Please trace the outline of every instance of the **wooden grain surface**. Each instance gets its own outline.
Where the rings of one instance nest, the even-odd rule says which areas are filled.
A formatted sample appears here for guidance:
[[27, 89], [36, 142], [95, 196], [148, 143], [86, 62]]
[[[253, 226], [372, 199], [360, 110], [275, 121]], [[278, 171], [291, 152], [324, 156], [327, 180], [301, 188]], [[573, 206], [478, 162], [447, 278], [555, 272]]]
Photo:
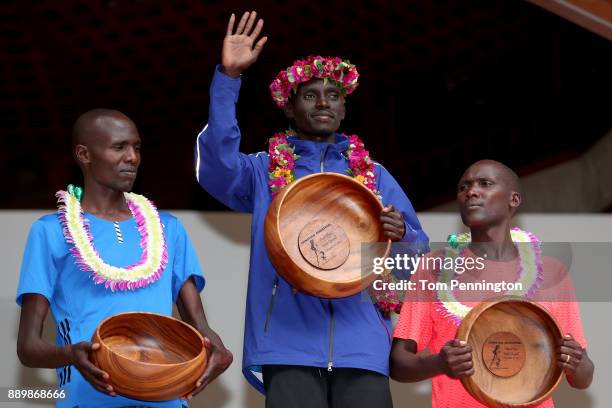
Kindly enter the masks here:
[[135, 312], [115, 315], [101, 322], [91, 341], [100, 343], [100, 349], [91, 353], [91, 360], [100, 368], [110, 374], [110, 383], [117, 392], [128, 397], [146, 401], [160, 401], [185, 396], [195, 387], [195, 383], [205, 369], [207, 357], [202, 336], [190, 325], [174, 318], [153, 313]]
[[[468, 342], [473, 350], [474, 375], [462, 379], [462, 383], [468, 392], [489, 407], [500, 408], [532, 407], [540, 403], [552, 393], [559, 383], [563, 373], [556, 363], [556, 349], [562, 334], [554, 318], [543, 308], [536, 303], [513, 297], [504, 297], [499, 299], [481, 303], [472, 309], [464, 319], [457, 333], [457, 338]], [[511, 333], [520, 341], [524, 354], [524, 362], [516, 373], [506, 377], [494, 374], [494, 370], [489, 369], [491, 357], [489, 354], [483, 355], [488, 339], [501, 333]], [[518, 364], [515, 362], [505, 362], [509, 365]]]
[[[317, 173], [300, 179], [284, 189], [277, 195], [271, 204], [266, 215], [264, 235], [269, 257], [276, 269], [292, 286], [306, 293], [325, 298], [336, 298], [349, 296], [357, 293], [370, 284], [376, 277], [369, 268], [362, 273], [362, 264], [371, 266], [373, 257], [385, 257], [390, 251], [390, 241], [384, 236], [379, 218], [383, 207], [377, 197], [362, 184], [344, 175], [333, 173]], [[343, 251], [338, 251], [345, 259], [334, 269], [317, 268], [315, 262], [304, 257], [300, 250], [300, 233], [313, 223], [322, 227], [333, 225], [330, 229], [340, 228], [348, 240], [347, 244], [341, 243], [349, 248], [347, 257]], [[362, 251], [362, 244], [379, 242], [383, 244], [371, 246], [372, 250]], [[336, 241], [344, 241], [340, 233]]]

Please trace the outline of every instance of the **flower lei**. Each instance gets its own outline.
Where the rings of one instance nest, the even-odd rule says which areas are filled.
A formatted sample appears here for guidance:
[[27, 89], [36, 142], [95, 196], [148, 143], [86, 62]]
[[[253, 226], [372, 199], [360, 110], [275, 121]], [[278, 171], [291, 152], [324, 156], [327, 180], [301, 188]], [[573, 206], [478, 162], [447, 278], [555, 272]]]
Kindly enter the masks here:
[[[295, 132], [291, 130], [284, 132], [275, 133], [273, 137], [269, 139], [269, 163], [268, 172], [269, 176], [268, 183], [273, 197], [275, 197], [281, 189], [290, 184], [295, 180], [295, 161], [300, 157], [294, 153], [295, 147], [286, 139], [290, 136], [295, 136]], [[346, 173], [359, 182], [363, 184], [380, 199], [382, 198], [376, 188], [376, 177], [374, 171], [374, 163], [360, 138], [356, 135], [345, 136], [349, 141], [349, 146], [343, 154], [350, 164]]]
[[337, 57], [322, 57], [318, 55], [312, 55], [303, 60], [296, 60], [293, 65], [279, 72], [274, 80], [269, 86], [272, 97], [278, 107], [283, 107], [287, 102], [291, 92], [297, 92], [297, 87], [300, 83], [309, 81], [314, 78], [320, 78], [326, 81], [330, 80], [339, 88], [344, 96], [352, 93], [358, 85], [358, 80], [359, 74], [356, 67], [347, 60], [343, 60]]
[[70, 185], [67, 191], [59, 191], [55, 194], [58, 199], [58, 215], [66, 241], [72, 245], [70, 251], [80, 269], [91, 273], [92, 280], [97, 284], [103, 284], [112, 291], [119, 290], [132, 290], [146, 286], [158, 280], [167, 263], [168, 258], [166, 244], [163, 229], [159, 215], [153, 203], [143, 196], [132, 193], [124, 193], [127, 204], [135, 219], [140, 236], [140, 245], [143, 250], [141, 258], [137, 263], [123, 268], [112, 266], [103, 261], [93, 244], [93, 238], [88, 223], [83, 214], [80, 202], [81, 189]]
[[[517, 283], [521, 283], [522, 290], [507, 291], [506, 295], [510, 295], [522, 297], [532, 297], [543, 281], [543, 264], [540, 243], [535, 235], [530, 232], [519, 229], [515, 227], [511, 229], [511, 237], [513, 242], [524, 243], [531, 243], [528, 246], [524, 244], [517, 246], [520, 261], [519, 268], [519, 275]], [[439, 306], [437, 310], [450, 319], [454, 324], [459, 325], [472, 308], [463, 304], [456, 299], [452, 291], [448, 290], [450, 281], [455, 271], [442, 269], [439, 276], [439, 281], [446, 284], [440, 286], [437, 292], [438, 302]], [[456, 256], [470, 243], [471, 239], [470, 233], [464, 233], [457, 235], [450, 235], [447, 240], [453, 249], [448, 248], [446, 253]], [[442, 289], [445, 285], [446, 290]]]
[[281, 189], [290, 184], [295, 180], [294, 170], [295, 166], [295, 161], [300, 157], [294, 153], [295, 147], [288, 142], [287, 137], [295, 134], [292, 130], [284, 132], [275, 133], [273, 137], [269, 139], [269, 151], [268, 184], [271, 191], [272, 197], [275, 197]]
[[[269, 141], [269, 176], [268, 183], [273, 198], [279, 193], [281, 189], [295, 181], [295, 161], [300, 157], [293, 152], [295, 148], [286, 138], [296, 135], [293, 131], [289, 130], [283, 133], [276, 133]], [[376, 189], [376, 177], [374, 171], [374, 163], [371, 159], [361, 139], [356, 135], [345, 136], [349, 141], [349, 146], [343, 154], [349, 163], [348, 174], [357, 181], [363, 184], [382, 201], [382, 197]], [[391, 311], [400, 312], [402, 303], [395, 291], [376, 291], [371, 288], [370, 293], [377, 305], [383, 313], [387, 314]], [[394, 279], [391, 273], [380, 276], [383, 280], [389, 282]]]

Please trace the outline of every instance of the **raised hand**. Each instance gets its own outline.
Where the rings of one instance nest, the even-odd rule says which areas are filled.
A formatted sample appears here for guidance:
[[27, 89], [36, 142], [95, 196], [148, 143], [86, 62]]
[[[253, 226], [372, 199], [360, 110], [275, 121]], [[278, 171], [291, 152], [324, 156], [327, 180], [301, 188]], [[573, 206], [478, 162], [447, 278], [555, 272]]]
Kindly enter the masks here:
[[383, 227], [384, 235], [394, 241], [397, 241], [403, 238], [405, 231], [405, 226], [403, 216], [399, 211], [392, 206], [394, 205], [390, 205], [382, 209], [380, 217], [380, 221]]
[[223, 72], [228, 76], [236, 78], [247, 68], [255, 62], [260, 54], [267, 39], [266, 35], [260, 39], [255, 43], [262, 29], [264, 23], [262, 18], [255, 23], [258, 14], [253, 10], [252, 12], [245, 12], [242, 16], [234, 33], [235, 15], [232, 14], [228, 23], [226, 35], [223, 43], [221, 68]]
[[108, 382], [109, 376], [106, 372], [101, 370], [92, 363], [89, 359], [89, 354], [94, 351], [100, 348], [100, 343], [81, 342], [68, 346], [70, 347], [69, 351], [71, 363], [75, 366], [86, 380], [98, 391], [114, 396], [116, 395], [112, 386]]
[[439, 362], [441, 370], [448, 376], [456, 379], [469, 376], [475, 373], [474, 372], [472, 357], [472, 348], [466, 342], [454, 339], [449, 341], [443, 346], [438, 355]]

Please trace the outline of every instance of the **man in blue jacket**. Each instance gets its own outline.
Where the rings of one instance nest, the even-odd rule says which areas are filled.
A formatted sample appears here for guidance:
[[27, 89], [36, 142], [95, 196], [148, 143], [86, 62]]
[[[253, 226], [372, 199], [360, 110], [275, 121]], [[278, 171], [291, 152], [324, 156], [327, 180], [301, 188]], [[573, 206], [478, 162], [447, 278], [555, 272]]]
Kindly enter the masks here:
[[[295, 131], [277, 134], [271, 141], [271, 151], [247, 155], [239, 152], [240, 134], [235, 112], [241, 82], [240, 74], [258, 59], [267, 38], [258, 39], [264, 22], [253, 12], [244, 14], [234, 30], [235, 16], [230, 17], [223, 46], [221, 65], [217, 67], [211, 85], [208, 124], [198, 136], [196, 147], [196, 175], [201, 186], [216, 198], [234, 210], [252, 213], [251, 252], [244, 339], [243, 373], [251, 384], [266, 395], [266, 407], [391, 407], [388, 359], [392, 339], [390, 320], [372, 303], [363, 301], [360, 294], [340, 299], [323, 299], [292, 291], [290, 286], [277, 272], [270, 262], [264, 243], [264, 219], [274, 193], [293, 180], [309, 174], [326, 171], [346, 174], [349, 169], [352, 175], [381, 196], [385, 207], [380, 217], [385, 234], [394, 241], [414, 242], [426, 249], [428, 240], [406, 195], [385, 168], [371, 161], [358, 138], [336, 133], [345, 115], [344, 97], [356, 88], [358, 74], [354, 65], [336, 58], [310, 57], [281, 72], [270, 87], [273, 99], [295, 126]], [[262, 372], [263, 382], [255, 375]]]

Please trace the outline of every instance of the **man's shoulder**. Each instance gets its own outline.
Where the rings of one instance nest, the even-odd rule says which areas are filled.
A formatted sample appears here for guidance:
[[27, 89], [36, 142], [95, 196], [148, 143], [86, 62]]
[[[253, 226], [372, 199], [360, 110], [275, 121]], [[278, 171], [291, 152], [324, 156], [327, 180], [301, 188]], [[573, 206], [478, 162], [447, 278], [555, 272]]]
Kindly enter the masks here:
[[51, 224], [58, 224], [59, 220], [58, 214], [56, 213], [50, 213], [42, 216], [35, 221], [46, 225]]
[[57, 213], [50, 213], [42, 216], [33, 222], [31, 229], [34, 231], [38, 231], [49, 234], [60, 233], [62, 230], [59, 217]]
[[555, 279], [556, 281], [560, 281], [565, 278], [568, 274], [568, 269], [566, 264], [554, 257], [548, 256], [544, 255], [546, 256], [542, 256], [543, 271], [547, 279]]
[[389, 171], [384, 165], [379, 162], [375, 161], [373, 161], [374, 166], [375, 170], [379, 177], [388, 178], [393, 178], [392, 174]]
[[58, 253], [65, 251], [66, 239], [64, 235], [63, 227], [60, 221], [59, 214], [55, 213], [42, 216], [33, 222], [30, 228], [26, 249], [31, 248], [39, 248], [41, 245], [48, 248], [53, 251], [59, 251]]
[[178, 218], [176, 216], [169, 212], [164, 210], [159, 210], [161, 211], [158, 211], [160, 218], [161, 221], [162, 219], [162, 222], [167, 221], [171, 221], [175, 222]]
[[173, 214], [167, 211], [158, 211], [161, 223], [165, 230], [165, 235], [170, 231], [175, 231], [177, 228], [177, 226], [182, 226], [179, 218]]
[[268, 152], [264, 151], [258, 151], [260, 152], [256, 152], [248, 154], [246, 155], [249, 157], [256, 160], [267, 160], [268, 158]]
[[259, 151], [257, 152], [249, 153], [244, 155], [250, 166], [258, 173], [263, 174], [267, 178], [269, 163], [269, 156], [268, 152], [264, 151]]
[[381, 163], [377, 161], [373, 161], [374, 166], [376, 167], [380, 167], [381, 169], [385, 169], [386, 171], [386, 169]]
[[159, 211], [160, 220], [164, 229], [164, 233], [167, 239], [174, 239], [179, 236], [184, 235], [188, 235], [187, 230], [185, 226], [180, 217], [166, 211]]

